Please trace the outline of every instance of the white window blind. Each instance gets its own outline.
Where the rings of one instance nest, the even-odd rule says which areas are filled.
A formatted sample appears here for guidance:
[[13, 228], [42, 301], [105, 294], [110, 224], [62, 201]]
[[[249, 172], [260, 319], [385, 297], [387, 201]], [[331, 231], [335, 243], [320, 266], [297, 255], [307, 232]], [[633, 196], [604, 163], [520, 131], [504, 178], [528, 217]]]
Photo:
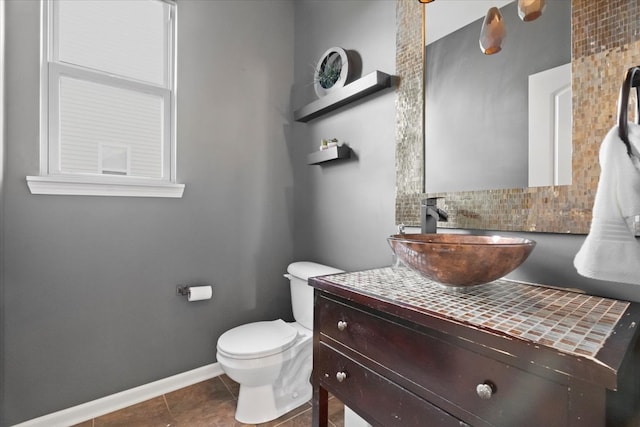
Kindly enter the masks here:
[[[83, 190], [71, 189], [73, 182], [83, 185], [89, 182], [91, 188], [86, 194], [107, 195], [137, 195], [162, 196], [164, 192], [159, 187], [168, 189], [166, 197], [181, 197], [184, 186], [175, 183], [175, 90], [174, 86], [175, 40], [175, 3], [159, 0], [46, 0], [43, 7], [43, 47], [41, 126], [41, 177], [26, 177], [32, 193], [65, 194], [84, 194]], [[41, 191], [49, 181], [58, 187], [51, 191]], [[147, 195], [137, 190], [153, 188]], [[95, 192], [101, 183], [107, 186]]]
[[163, 86], [167, 86], [166, 44], [168, 40], [168, 28], [166, 24], [170, 18], [170, 5], [161, 1], [141, 0], [61, 0], [53, 3], [57, 12], [54, 16], [54, 37], [58, 37], [57, 61], [102, 71]]
[[132, 167], [127, 169], [127, 175], [160, 179], [163, 175], [162, 162], [162, 119], [163, 101], [161, 97], [129, 90], [63, 76], [60, 80], [60, 130], [60, 171], [64, 173], [102, 173], [100, 147], [104, 145], [128, 147], [129, 156], [126, 160], [130, 161]]

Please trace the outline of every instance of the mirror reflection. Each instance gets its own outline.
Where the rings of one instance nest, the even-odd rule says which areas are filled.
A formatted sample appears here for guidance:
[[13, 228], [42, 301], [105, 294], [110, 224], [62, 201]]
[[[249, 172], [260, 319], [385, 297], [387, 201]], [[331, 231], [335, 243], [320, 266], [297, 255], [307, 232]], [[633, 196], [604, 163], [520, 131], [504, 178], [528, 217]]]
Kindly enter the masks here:
[[[527, 23], [519, 17], [516, 1], [439, 0], [426, 6], [425, 91], [425, 192], [430, 193], [500, 189], [571, 184], [571, 13], [571, 0], [549, 1], [540, 17]], [[479, 39], [487, 12], [494, 6], [498, 7], [506, 32], [496, 53], [489, 55], [483, 53]]]

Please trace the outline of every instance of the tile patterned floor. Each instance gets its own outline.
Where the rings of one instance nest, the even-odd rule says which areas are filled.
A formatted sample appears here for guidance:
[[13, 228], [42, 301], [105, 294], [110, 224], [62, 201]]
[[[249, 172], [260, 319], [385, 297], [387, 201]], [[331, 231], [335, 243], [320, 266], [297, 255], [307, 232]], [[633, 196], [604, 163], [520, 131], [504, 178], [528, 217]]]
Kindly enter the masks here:
[[[271, 422], [254, 425], [243, 424], [236, 421], [234, 417], [239, 386], [226, 375], [222, 375], [123, 409], [79, 424], [73, 427], [111, 427], [115, 426], [138, 427], [279, 427], [306, 427], [311, 426], [311, 406], [310, 402], [294, 410]], [[343, 416], [343, 405], [338, 399], [331, 397], [329, 403], [329, 413], [330, 427], [344, 427]]]

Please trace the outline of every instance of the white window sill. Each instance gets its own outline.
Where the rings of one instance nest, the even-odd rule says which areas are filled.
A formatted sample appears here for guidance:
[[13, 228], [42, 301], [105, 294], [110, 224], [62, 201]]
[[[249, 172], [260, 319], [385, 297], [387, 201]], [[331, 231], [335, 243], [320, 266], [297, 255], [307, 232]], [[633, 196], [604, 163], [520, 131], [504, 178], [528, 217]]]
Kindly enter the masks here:
[[136, 181], [132, 181], [100, 179], [58, 176], [26, 176], [28, 186], [32, 194], [64, 195], [104, 196], [181, 198], [184, 191], [185, 184]]

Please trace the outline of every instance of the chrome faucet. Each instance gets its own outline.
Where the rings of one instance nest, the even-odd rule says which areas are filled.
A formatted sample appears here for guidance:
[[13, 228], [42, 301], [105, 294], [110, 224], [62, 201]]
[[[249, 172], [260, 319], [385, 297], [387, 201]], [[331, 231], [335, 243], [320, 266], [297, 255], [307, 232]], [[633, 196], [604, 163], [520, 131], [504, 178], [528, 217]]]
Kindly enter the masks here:
[[441, 221], [445, 222], [448, 221], [448, 214], [437, 206], [437, 196], [421, 200], [420, 212], [421, 218], [421, 233], [437, 233], [437, 222]]

